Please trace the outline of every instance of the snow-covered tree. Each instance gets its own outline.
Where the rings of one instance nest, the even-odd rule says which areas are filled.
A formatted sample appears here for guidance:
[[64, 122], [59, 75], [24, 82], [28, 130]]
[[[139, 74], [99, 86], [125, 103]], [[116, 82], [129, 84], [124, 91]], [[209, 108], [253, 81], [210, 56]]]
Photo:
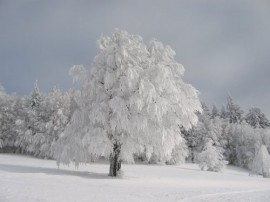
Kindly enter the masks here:
[[41, 95], [40, 90], [38, 85], [38, 81], [36, 81], [34, 87], [34, 89], [31, 94], [31, 101], [30, 99], [31, 103], [31, 107], [33, 108], [37, 108], [39, 105], [41, 101]]
[[259, 149], [254, 158], [252, 164], [251, 169], [252, 173], [257, 174], [259, 174], [265, 177], [269, 178], [270, 176], [270, 156], [265, 145], [261, 145], [260, 149]]
[[16, 126], [16, 131], [18, 135], [15, 143], [16, 147], [20, 148], [21, 152], [33, 155], [39, 157], [47, 157], [47, 154], [51, 152], [47, 147], [44, 151], [44, 145], [46, 144], [47, 140], [50, 136], [48, 135], [47, 130], [48, 123], [52, 114], [51, 106], [48, 98], [46, 94], [40, 92], [37, 82], [36, 82], [33, 90], [31, 94], [26, 98], [22, 104], [23, 108], [22, 113], [21, 111], [22, 116], [17, 117]]
[[82, 80], [86, 79], [86, 76], [88, 72], [87, 71], [84, 67], [83, 65], [74, 65], [74, 66], [70, 68], [69, 73], [70, 77], [71, 75], [73, 79], [73, 83], [76, 83], [81, 81]]
[[270, 123], [268, 119], [267, 119], [265, 115], [261, 110], [262, 109], [255, 107], [251, 107], [253, 108], [250, 108], [248, 113], [245, 118], [246, 122], [252, 126], [254, 128], [259, 128], [257, 127], [263, 128], [270, 127]]
[[234, 144], [235, 140], [234, 131], [233, 133], [234, 129], [233, 124], [230, 124], [228, 120], [226, 119], [221, 119], [222, 121], [222, 125], [221, 123], [222, 130], [221, 135], [220, 144], [224, 150], [224, 154], [223, 152], [225, 159], [229, 162], [227, 163], [232, 164], [234, 163], [236, 158], [235, 155], [235, 146]]
[[27, 103], [26, 107], [28, 119], [27, 123], [27, 127], [25, 127], [24, 135], [21, 136], [20, 144], [24, 145], [25, 147], [25, 151], [30, 154], [36, 156], [41, 157], [40, 149], [42, 144], [45, 140], [44, 136], [46, 129], [46, 122], [49, 120], [50, 112], [51, 114], [50, 107], [47, 106], [46, 99], [45, 101], [46, 95], [43, 93], [41, 93], [38, 84], [37, 80], [34, 85], [33, 91], [31, 92], [30, 96], [27, 97]]
[[52, 150], [53, 143], [58, 140], [59, 136], [64, 130], [70, 118], [70, 97], [69, 93], [60, 91], [60, 89], [54, 87], [52, 91], [44, 97], [44, 102], [42, 105], [42, 116], [43, 118], [40, 123], [43, 127], [39, 134], [34, 136], [33, 140], [36, 142], [39, 147], [38, 152], [39, 150], [39, 157], [52, 158], [53, 155]]
[[222, 106], [220, 112], [220, 118], [225, 119], [227, 118], [227, 114], [224, 106]]
[[230, 123], [240, 123], [242, 120], [242, 115], [244, 112], [245, 111], [241, 110], [239, 105], [235, 103], [234, 102], [231, 96], [228, 96], [227, 101], [227, 114], [226, 118], [228, 118]]
[[211, 114], [211, 117], [212, 119], [218, 116], [220, 116], [219, 112], [216, 106], [214, 104], [213, 106]]
[[11, 134], [9, 133], [12, 126], [12, 122], [13, 122], [12, 118], [11, 109], [10, 111], [12, 99], [6, 93], [3, 86], [0, 83], [0, 152], [1, 150], [3, 151], [5, 147], [12, 144], [10, 140], [11, 139], [13, 138], [9, 137]]
[[266, 145], [269, 153], [270, 153], [270, 129], [269, 127], [264, 129], [263, 128], [259, 128], [255, 129], [259, 132], [257, 133], [261, 135], [258, 136], [260, 136], [262, 141], [261, 140], [262, 144]]
[[190, 130], [183, 133], [190, 151], [189, 154], [189, 159], [193, 162], [195, 162], [196, 157], [198, 153], [200, 153], [203, 149], [205, 145], [209, 140], [210, 139], [212, 140], [215, 146], [221, 146], [220, 141], [221, 141], [222, 131], [222, 119], [219, 118], [219, 116], [213, 117], [208, 108], [206, 104], [202, 104], [203, 112], [198, 114], [199, 120], [199, 121], [196, 126], [195, 126]]
[[203, 113], [202, 111], [203, 117], [211, 118], [209, 117], [211, 117], [211, 113], [209, 109], [209, 108], [206, 103], [202, 102], [201, 102]]
[[1, 98], [6, 95], [5, 89], [4, 88], [2, 84], [0, 82], [0, 96]]
[[187, 131], [187, 130], [182, 129], [182, 133], [187, 143], [187, 145], [189, 149], [189, 153], [188, 160], [191, 160], [189, 161], [194, 162], [196, 157], [199, 152], [201, 152], [206, 142], [205, 143], [207, 136], [208, 138], [208, 132], [207, 125], [210, 121], [210, 114], [208, 113], [208, 107], [204, 104], [202, 104], [202, 109], [203, 109], [202, 113], [197, 113], [199, 119], [197, 124], [191, 129]]
[[19, 116], [19, 111], [20, 111], [18, 107], [20, 105], [16, 104], [20, 101], [20, 98], [15, 95], [9, 95], [5, 92], [3, 87], [0, 84], [0, 152], [16, 152], [16, 148], [14, 146], [17, 136], [15, 124]]
[[261, 144], [262, 140], [258, 131], [253, 128], [244, 121], [240, 124], [235, 124], [233, 125], [234, 129], [234, 140], [232, 143], [234, 149], [235, 147], [235, 150], [231, 152], [235, 152], [235, 157], [234, 165], [235, 165], [246, 168], [250, 168], [250, 166], [257, 150], [258, 150]]
[[225, 162], [222, 152], [223, 154], [223, 151], [221, 147], [216, 147], [212, 144], [214, 144], [212, 140], [209, 140], [206, 144], [202, 152], [198, 154], [197, 161], [199, 163], [199, 167], [203, 170], [218, 172], [222, 170], [225, 166], [226, 164], [226, 160]]
[[26, 97], [21, 97], [16, 100], [16, 101], [13, 109], [15, 113], [15, 122], [13, 125], [14, 130], [16, 134], [16, 137], [14, 145], [16, 147], [16, 151], [19, 153], [24, 153], [26, 152], [26, 148], [29, 144], [29, 143], [25, 137], [25, 132], [29, 125], [29, 120], [30, 122], [28, 111], [27, 104], [28, 106], [28, 100], [24, 98]]
[[[160, 161], [171, 160], [173, 149], [183, 141], [180, 129], [182, 127], [188, 129], [198, 121], [195, 112], [201, 110], [201, 106], [198, 98], [198, 93], [196, 89], [190, 85], [183, 82], [182, 77], [184, 73], [184, 67], [174, 60], [175, 52], [168, 46], [166, 46], [156, 40], [151, 40], [148, 46], [144, 44], [141, 37], [137, 35], [130, 35], [125, 31], [115, 30], [111, 37], [103, 36], [98, 40], [98, 53], [94, 60], [93, 65], [86, 75], [80, 103], [80, 109], [73, 116], [71, 122], [60, 139], [55, 153], [58, 163], [68, 163], [74, 160], [77, 166], [80, 162], [87, 162], [96, 156], [104, 156], [110, 158], [110, 176], [117, 176], [121, 167], [121, 161], [133, 162], [133, 154], [140, 153], [145, 151], [148, 158], [152, 155], [156, 155]], [[76, 73], [76, 75], [82, 75], [75, 71], [76, 68], [71, 71]]]
[[[55, 87], [50, 93], [46, 94], [41, 94], [38, 90], [39, 94], [39, 98], [37, 104], [31, 107], [28, 114], [30, 118], [29, 121], [29, 126], [25, 132], [25, 138], [28, 143], [26, 150], [36, 156], [43, 158], [53, 158], [53, 151], [54, 142], [57, 141], [60, 135], [64, 130], [70, 119], [72, 113], [71, 110], [71, 94], [68, 92], [64, 92], [59, 89]], [[34, 92], [37, 91], [35, 86]]]

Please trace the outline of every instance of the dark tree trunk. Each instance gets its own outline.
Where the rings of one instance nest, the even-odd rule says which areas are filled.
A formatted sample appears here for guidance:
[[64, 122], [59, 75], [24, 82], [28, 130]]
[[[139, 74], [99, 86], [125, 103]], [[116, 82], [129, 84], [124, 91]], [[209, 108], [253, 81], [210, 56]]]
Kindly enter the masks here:
[[121, 161], [120, 156], [121, 148], [121, 144], [117, 143], [115, 143], [114, 146], [113, 151], [110, 155], [110, 165], [109, 176], [110, 176], [114, 177], [119, 176], [119, 172], [121, 168]]

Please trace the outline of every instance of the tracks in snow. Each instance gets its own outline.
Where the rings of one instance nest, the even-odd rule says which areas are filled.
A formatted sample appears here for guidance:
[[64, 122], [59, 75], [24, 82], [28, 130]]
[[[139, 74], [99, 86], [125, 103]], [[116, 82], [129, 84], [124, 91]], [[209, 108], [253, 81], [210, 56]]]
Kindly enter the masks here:
[[[191, 197], [188, 197], [180, 200], [177, 202], [199, 202], [197, 201], [203, 202], [230, 201], [239, 201], [237, 202], [244, 201], [242, 202], [251, 201], [255, 201], [255, 198], [254, 198], [256, 195], [256, 201], [262, 201], [266, 198], [269, 200], [270, 195], [270, 188], [265, 188], [261, 189], [256, 189], [241, 191], [235, 191], [218, 193], [210, 194], [204, 194]], [[269, 193], [268, 195], [264, 194], [263, 195], [257, 194], [260, 192], [267, 192]], [[257, 193], [254, 197], [253, 193]], [[262, 197], [261, 200], [260, 200], [260, 196]], [[254, 200], [252, 198], [253, 196]]]

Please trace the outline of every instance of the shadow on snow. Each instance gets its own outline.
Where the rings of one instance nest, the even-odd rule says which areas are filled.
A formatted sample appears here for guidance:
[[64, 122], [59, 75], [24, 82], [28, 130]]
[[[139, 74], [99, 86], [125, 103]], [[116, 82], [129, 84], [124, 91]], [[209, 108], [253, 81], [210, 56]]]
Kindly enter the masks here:
[[95, 179], [106, 179], [111, 178], [106, 174], [100, 173], [96, 173], [84, 171], [75, 171], [65, 170], [53, 168], [32, 167], [31, 166], [11, 165], [7, 164], [0, 164], [0, 170], [7, 172], [20, 173], [41, 173], [51, 175], [59, 175], [59, 176], [63, 175], [80, 177], [84, 178]]

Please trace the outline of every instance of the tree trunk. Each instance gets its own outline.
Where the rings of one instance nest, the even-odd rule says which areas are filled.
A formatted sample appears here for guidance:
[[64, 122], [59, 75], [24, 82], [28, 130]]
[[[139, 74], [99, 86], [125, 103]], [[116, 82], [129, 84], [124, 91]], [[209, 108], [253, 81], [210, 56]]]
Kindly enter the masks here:
[[119, 176], [121, 167], [121, 158], [120, 160], [121, 145], [119, 143], [115, 143], [114, 146], [113, 151], [110, 155], [110, 165], [109, 176], [110, 176], [114, 177]]

